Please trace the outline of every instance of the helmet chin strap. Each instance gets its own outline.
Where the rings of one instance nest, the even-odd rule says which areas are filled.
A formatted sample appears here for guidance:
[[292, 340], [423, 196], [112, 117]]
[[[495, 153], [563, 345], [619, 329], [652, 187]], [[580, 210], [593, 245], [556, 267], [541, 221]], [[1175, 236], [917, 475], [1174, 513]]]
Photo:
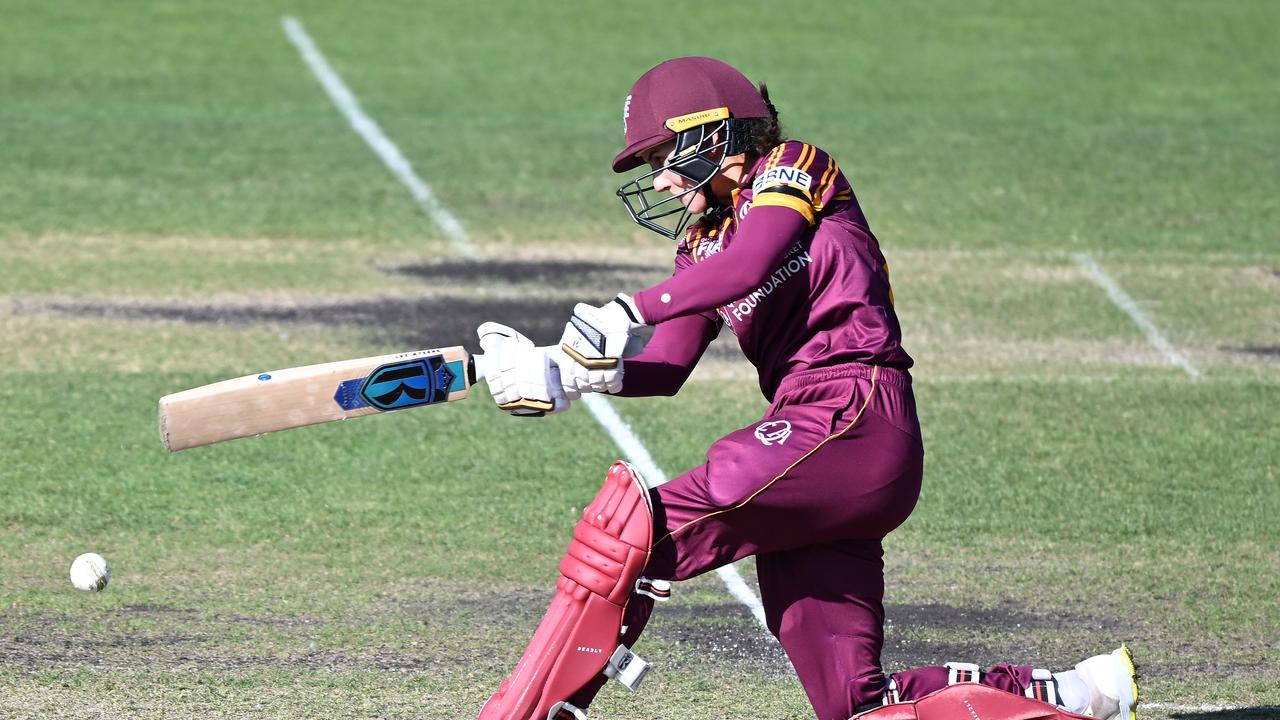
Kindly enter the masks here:
[[709, 182], [698, 190], [706, 202], [707, 208], [705, 212], [710, 213], [722, 206], [722, 204], [711, 189]]
[[728, 206], [712, 191], [710, 181], [700, 190], [707, 202], [707, 206], [706, 215], [722, 209]]

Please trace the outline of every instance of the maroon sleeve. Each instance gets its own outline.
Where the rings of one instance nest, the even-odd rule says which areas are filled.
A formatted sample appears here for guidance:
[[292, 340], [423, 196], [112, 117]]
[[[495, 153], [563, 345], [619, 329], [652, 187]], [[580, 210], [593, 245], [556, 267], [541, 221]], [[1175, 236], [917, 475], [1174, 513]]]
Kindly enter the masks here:
[[623, 388], [616, 395], [630, 397], [640, 397], [676, 394], [687, 378], [709, 344], [718, 334], [718, 324], [702, 314], [691, 314], [658, 324], [652, 337], [641, 354], [624, 360]]
[[696, 264], [653, 287], [634, 294], [633, 299], [647, 324], [660, 324], [673, 318], [715, 309], [729, 302], [743, 297], [761, 285], [774, 270], [790, 246], [810, 228], [804, 216], [787, 207], [766, 206], [751, 209], [744, 218], [733, 241], [728, 248]]

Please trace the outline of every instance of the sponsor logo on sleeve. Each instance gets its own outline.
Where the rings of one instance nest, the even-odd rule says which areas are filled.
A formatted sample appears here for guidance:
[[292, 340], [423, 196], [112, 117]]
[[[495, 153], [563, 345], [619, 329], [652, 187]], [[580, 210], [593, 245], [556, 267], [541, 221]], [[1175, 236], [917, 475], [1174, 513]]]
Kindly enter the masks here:
[[776, 444], [781, 446], [792, 433], [791, 424], [785, 420], [763, 422], [755, 428], [754, 435], [764, 446], [770, 446]]
[[763, 173], [755, 179], [752, 186], [753, 194], [757, 194], [766, 189], [779, 186], [788, 186], [809, 192], [813, 182], [812, 176], [803, 171], [793, 167], [775, 167]]
[[747, 296], [721, 308], [721, 314], [729, 323], [731, 330], [737, 332], [736, 322], [745, 322], [757, 306], [790, 280], [803, 272], [813, 261], [811, 254], [802, 244], [796, 243], [775, 271], [767, 278], [763, 284]]

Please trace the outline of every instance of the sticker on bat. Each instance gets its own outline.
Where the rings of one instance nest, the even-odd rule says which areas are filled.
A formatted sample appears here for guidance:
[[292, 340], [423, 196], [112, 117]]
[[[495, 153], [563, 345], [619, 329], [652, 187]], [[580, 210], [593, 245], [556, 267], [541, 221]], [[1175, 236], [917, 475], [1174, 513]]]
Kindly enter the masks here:
[[446, 401], [457, 376], [455, 370], [440, 355], [386, 364], [376, 368], [360, 385], [359, 396], [371, 406], [384, 411], [394, 410], [442, 402]]
[[334, 395], [334, 400], [345, 412], [369, 406], [367, 402], [361, 397], [360, 390], [366, 378], [362, 377], [341, 382]]

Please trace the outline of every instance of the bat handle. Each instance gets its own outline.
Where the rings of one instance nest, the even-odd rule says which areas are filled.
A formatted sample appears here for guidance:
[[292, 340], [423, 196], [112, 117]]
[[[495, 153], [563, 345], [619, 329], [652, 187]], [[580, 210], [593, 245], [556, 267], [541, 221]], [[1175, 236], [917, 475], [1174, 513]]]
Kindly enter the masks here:
[[487, 374], [487, 358], [482, 354], [475, 354], [470, 356], [469, 360], [467, 364], [468, 386], [473, 385]]

